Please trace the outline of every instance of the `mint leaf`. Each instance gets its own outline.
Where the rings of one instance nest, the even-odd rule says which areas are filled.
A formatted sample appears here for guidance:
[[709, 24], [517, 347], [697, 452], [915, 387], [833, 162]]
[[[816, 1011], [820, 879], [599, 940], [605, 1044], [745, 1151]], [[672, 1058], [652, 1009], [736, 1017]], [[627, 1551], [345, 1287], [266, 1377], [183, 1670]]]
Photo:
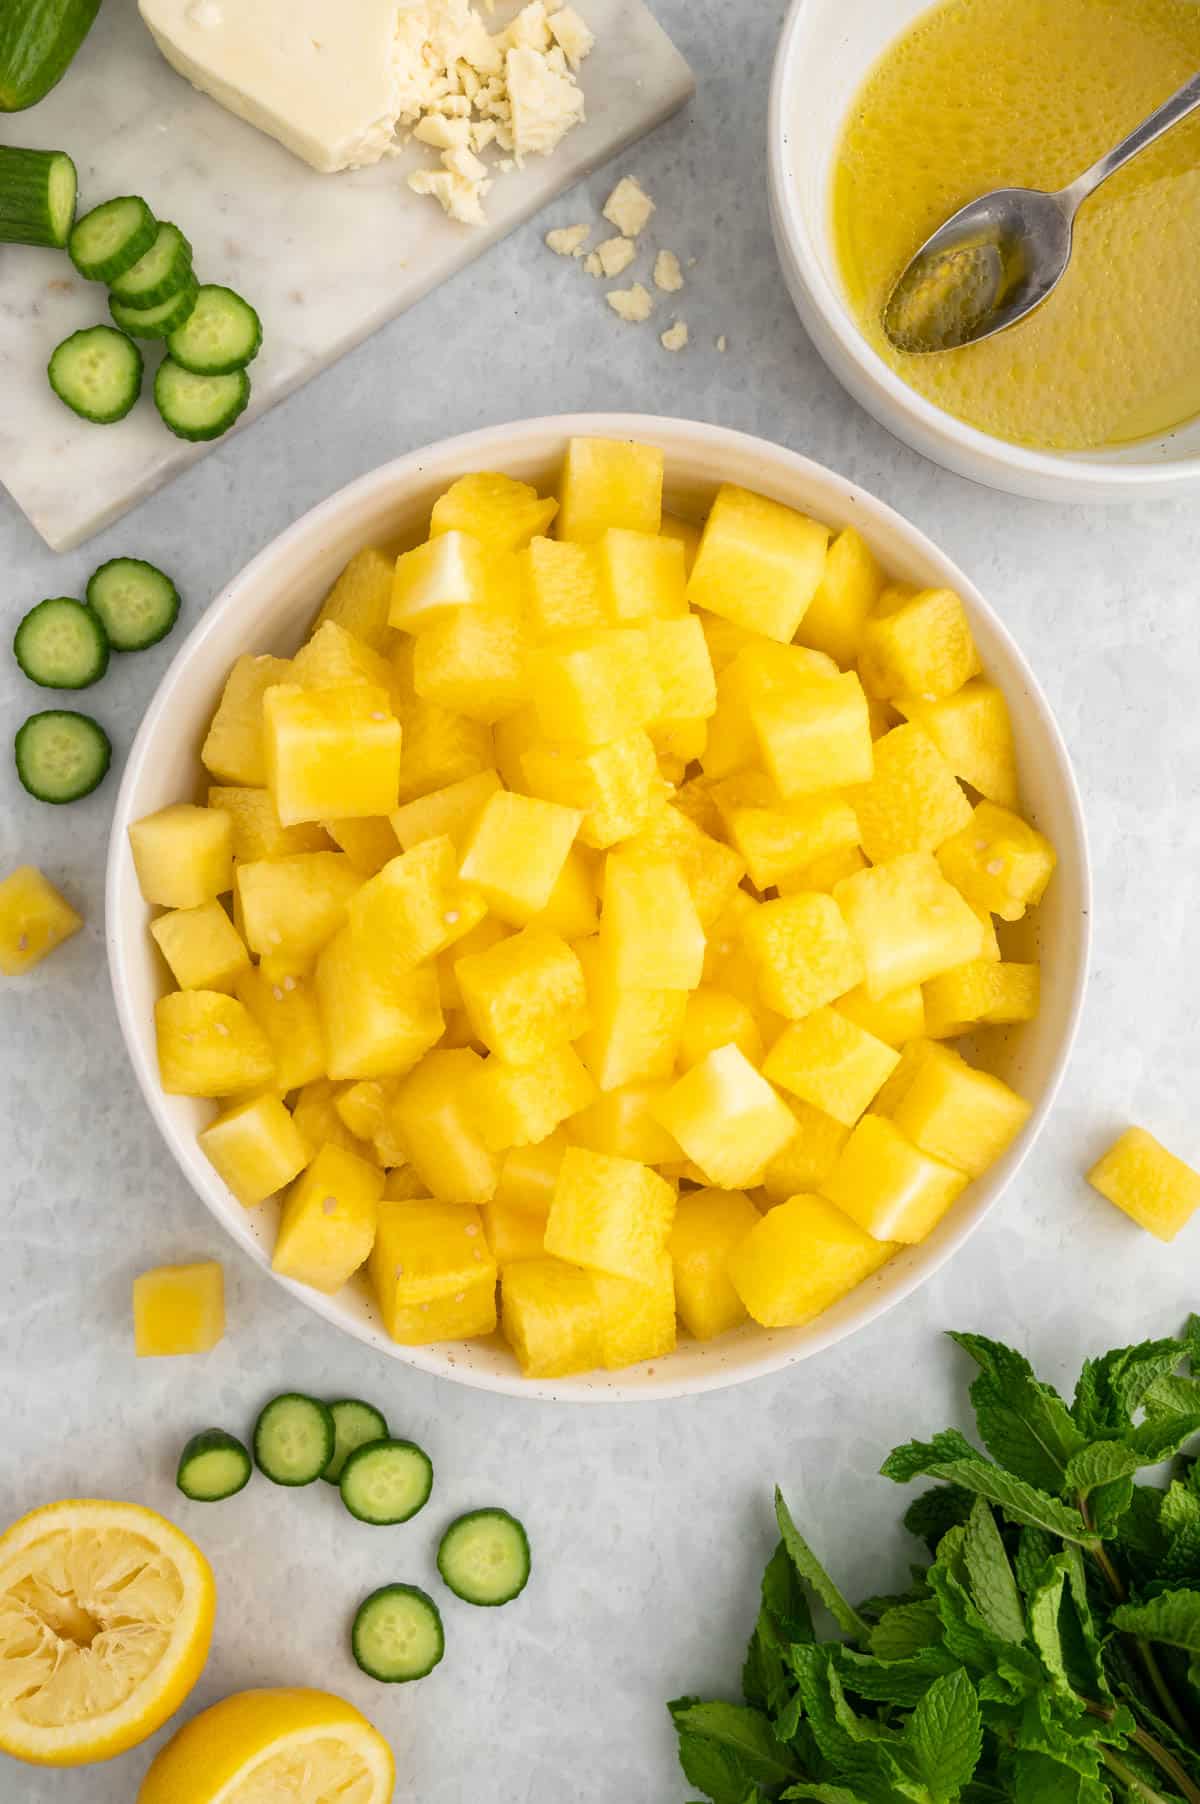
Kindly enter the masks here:
[[1073, 1456], [1067, 1467], [1064, 1488], [1079, 1496], [1086, 1497], [1098, 1487], [1131, 1476], [1143, 1463], [1135, 1449], [1118, 1440], [1105, 1440], [1087, 1444]]
[[898, 1738], [874, 1722], [857, 1716], [848, 1703], [833, 1663], [834, 1649], [829, 1646], [800, 1645], [791, 1650], [791, 1659], [805, 1713], [804, 1721], [821, 1756], [843, 1782], [873, 1804], [895, 1804], [898, 1796], [913, 1800], [913, 1804], [933, 1804], [924, 1787], [909, 1774], [898, 1756], [902, 1746]]
[[972, 1494], [958, 1487], [941, 1485], [921, 1494], [908, 1506], [903, 1519], [905, 1527], [916, 1537], [925, 1541], [932, 1553], [936, 1553], [938, 1544], [949, 1528], [967, 1522], [974, 1501]]
[[966, 1570], [962, 1549], [966, 1531], [960, 1527], [947, 1532], [928, 1578], [937, 1602], [946, 1649], [980, 1678], [980, 1694], [1000, 1703], [1019, 1702], [1027, 1692], [1037, 1689], [1044, 1681], [1038, 1660], [1026, 1650], [1002, 1639], [990, 1629], [971, 1598], [965, 1584]]
[[933, 1466], [958, 1459], [980, 1459], [978, 1452], [959, 1431], [951, 1429], [936, 1434], [931, 1442], [912, 1441], [897, 1447], [888, 1455], [880, 1469], [881, 1473], [899, 1483], [910, 1482], [913, 1478], [929, 1472]]
[[1030, 1636], [1055, 1689], [1061, 1693], [1068, 1693], [1070, 1689], [1059, 1629], [1059, 1616], [1066, 1576], [1065, 1556], [1058, 1555], [1048, 1562], [1042, 1577], [1028, 1600], [1028, 1623]]
[[1135, 1428], [1129, 1439], [1131, 1444], [1140, 1455], [1142, 1463], [1147, 1465], [1156, 1464], [1178, 1452], [1184, 1443], [1200, 1432], [1200, 1412], [1188, 1413], [1181, 1412], [1164, 1417], [1145, 1421]]
[[1100, 1359], [1086, 1361], [1076, 1389], [1072, 1412], [1075, 1422], [1088, 1439], [1100, 1439], [1106, 1434], [1121, 1434], [1132, 1425], [1132, 1418], [1155, 1381], [1173, 1372], [1187, 1350], [1185, 1344], [1172, 1338], [1112, 1350]]
[[1200, 1378], [1167, 1375], [1156, 1379], [1147, 1391], [1143, 1400], [1143, 1407], [1148, 1417], [1176, 1414], [1200, 1414]]
[[1182, 1581], [1194, 1577], [1200, 1578], [1200, 1496], [1187, 1485], [1177, 1480], [1172, 1482], [1163, 1496], [1158, 1525], [1166, 1538], [1166, 1546], [1161, 1563], [1161, 1575], [1169, 1580]]
[[1193, 1313], [1189, 1315], [1185, 1331], [1185, 1356], [1192, 1376], [1200, 1377], [1200, 1315]]
[[1111, 1804], [1111, 1794], [1105, 1786], [1084, 1776], [1038, 1752], [1021, 1750], [1014, 1756], [1012, 1764], [1012, 1797], [1015, 1804]]
[[782, 1540], [776, 1547], [764, 1572], [761, 1589], [762, 1604], [768, 1611], [782, 1639], [788, 1642], [811, 1640], [815, 1638], [809, 1605], [792, 1560]]
[[859, 1697], [874, 1702], [910, 1708], [919, 1702], [934, 1680], [950, 1671], [959, 1669], [954, 1657], [940, 1643], [925, 1648], [910, 1657], [887, 1662], [842, 1646], [836, 1652], [836, 1666], [845, 1687]]
[[971, 1594], [985, 1622], [1002, 1639], [1019, 1643], [1024, 1639], [1025, 1623], [1021, 1600], [1006, 1551], [989, 1504], [981, 1497], [977, 1497], [965, 1530], [963, 1553]]
[[1055, 1494], [1062, 1488], [1068, 1459], [1085, 1442], [1065, 1403], [1052, 1388], [1041, 1383], [1026, 1359], [1006, 1346], [977, 1335], [952, 1332], [950, 1337], [974, 1358], [982, 1372], [969, 1389], [981, 1438], [995, 1460], [1025, 1481]]
[[783, 1800], [813, 1799], [816, 1804], [865, 1804], [861, 1795], [846, 1787], [830, 1783], [802, 1782], [789, 1788], [782, 1793]]
[[745, 1804], [747, 1792], [760, 1785], [773, 1789], [799, 1777], [785, 1748], [777, 1741], [768, 1718], [757, 1710], [721, 1702], [705, 1702], [686, 1696], [667, 1705], [679, 1738], [679, 1758], [686, 1777], [717, 1804]]
[[905, 1743], [911, 1752], [919, 1774], [936, 1804], [945, 1804], [957, 1798], [974, 1773], [983, 1746], [979, 1702], [968, 1675], [961, 1667], [933, 1682], [911, 1714], [905, 1728]]
[[[948, 1458], [939, 1457], [938, 1436], [933, 1444], [909, 1443], [888, 1458], [881, 1471], [888, 1477], [913, 1476], [921, 1473], [953, 1483], [999, 1506], [1011, 1522], [1042, 1528], [1055, 1536], [1094, 1548], [1099, 1538], [1087, 1528], [1078, 1512], [979, 1456]], [[917, 1456], [923, 1452], [924, 1464]]]
[[1141, 1604], [1128, 1603], [1120, 1605], [1111, 1613], [1112, 1625], [1125, 1632], [1179, 1648], [1192, 1655], [1200, 1655], [1200, 1591], [1188, 1589], [1169, 1590]]
[[844, 1632], [865, 1643], [869, 1634], [868, 1625], [852, 1607], [820, 1563], [796, 1527], [778, 1486], [775, 1492], [775, 1512], [784, 1546], [800, 1578], [819, 1598]]
[[1042, 1574], [1043, 1569], [1055, 1551], [1055, 1544], [1052, 1538], [1039, 1529], [1024, 1527], [1020, 1533], [1015, 1561], [1015, 1574], [1020, 1591], [1027, 1596], [1034, 1590]]
[[904, 1659], [941, 1640], [941, 1627], [936, 1608], [932, 1602], [923, 1601], [896, 1605], [884, 1613], [870, 1630], [869, 1649], [874, 1656], [885, 1661]]

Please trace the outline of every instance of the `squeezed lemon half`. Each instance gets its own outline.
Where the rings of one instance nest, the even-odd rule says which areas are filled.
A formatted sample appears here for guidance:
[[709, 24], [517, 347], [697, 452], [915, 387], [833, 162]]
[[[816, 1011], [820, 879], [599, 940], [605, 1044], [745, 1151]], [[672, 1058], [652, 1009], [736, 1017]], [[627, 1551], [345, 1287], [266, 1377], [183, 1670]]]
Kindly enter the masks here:
[[20, 1518], [0, 1539], [0, 1752], [44, 1765], [67, 1766], [108, 1759], [133, 1747], [157, 1730], [184, 1700], [198, 1679], [208, 1652], [215, 1610], [214, 1576], [199, 1549], [166, 1519], [139, 1505], [98, 1500], [71, 1500], [48, 1505]]

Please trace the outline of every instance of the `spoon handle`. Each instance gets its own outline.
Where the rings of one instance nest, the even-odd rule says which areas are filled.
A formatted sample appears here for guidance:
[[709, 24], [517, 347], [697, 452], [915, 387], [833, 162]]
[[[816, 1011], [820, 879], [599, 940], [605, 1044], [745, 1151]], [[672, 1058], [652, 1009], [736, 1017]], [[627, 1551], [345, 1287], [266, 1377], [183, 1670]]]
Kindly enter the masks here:
[[1063, 191], [1063, 197], [1075, 208], [1114, 173], [1168, 130], [1200, 106], [1200, 74], [1197, 74], [1139, 124], [1125, 139], [1103, 156]]

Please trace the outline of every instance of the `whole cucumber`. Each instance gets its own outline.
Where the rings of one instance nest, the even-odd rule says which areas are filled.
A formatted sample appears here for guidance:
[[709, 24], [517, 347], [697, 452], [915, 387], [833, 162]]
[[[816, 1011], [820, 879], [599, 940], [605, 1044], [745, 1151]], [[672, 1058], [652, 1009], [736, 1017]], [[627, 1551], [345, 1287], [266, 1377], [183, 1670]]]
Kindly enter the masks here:
[[0, 112], [14, 112], [30, 108], [43, 98], [61, 79], [86, 37], [99, 10], [100, 0], [2, 0], [0, 7]]

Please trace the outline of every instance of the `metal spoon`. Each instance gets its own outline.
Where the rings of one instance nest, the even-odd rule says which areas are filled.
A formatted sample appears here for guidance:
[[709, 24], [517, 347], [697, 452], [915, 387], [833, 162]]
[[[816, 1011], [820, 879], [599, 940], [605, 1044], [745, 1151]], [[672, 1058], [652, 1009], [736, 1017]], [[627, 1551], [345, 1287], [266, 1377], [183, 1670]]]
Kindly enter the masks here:
[[997, 189], [964, 206], [924, 242], [898, 280], [883, 310], [884, 329], [895, 347], [910, 354], [947, 350], [988, 338], [1016, 323], [1049, 297], [1065, 272], [1071, 255], [1074, 218], [1081, 204], [1114, 173], [1200, 105], [1200, 73], [1154, 111], [1119, 144], [1066, 187], [1054, 193], [1018, 188]]

